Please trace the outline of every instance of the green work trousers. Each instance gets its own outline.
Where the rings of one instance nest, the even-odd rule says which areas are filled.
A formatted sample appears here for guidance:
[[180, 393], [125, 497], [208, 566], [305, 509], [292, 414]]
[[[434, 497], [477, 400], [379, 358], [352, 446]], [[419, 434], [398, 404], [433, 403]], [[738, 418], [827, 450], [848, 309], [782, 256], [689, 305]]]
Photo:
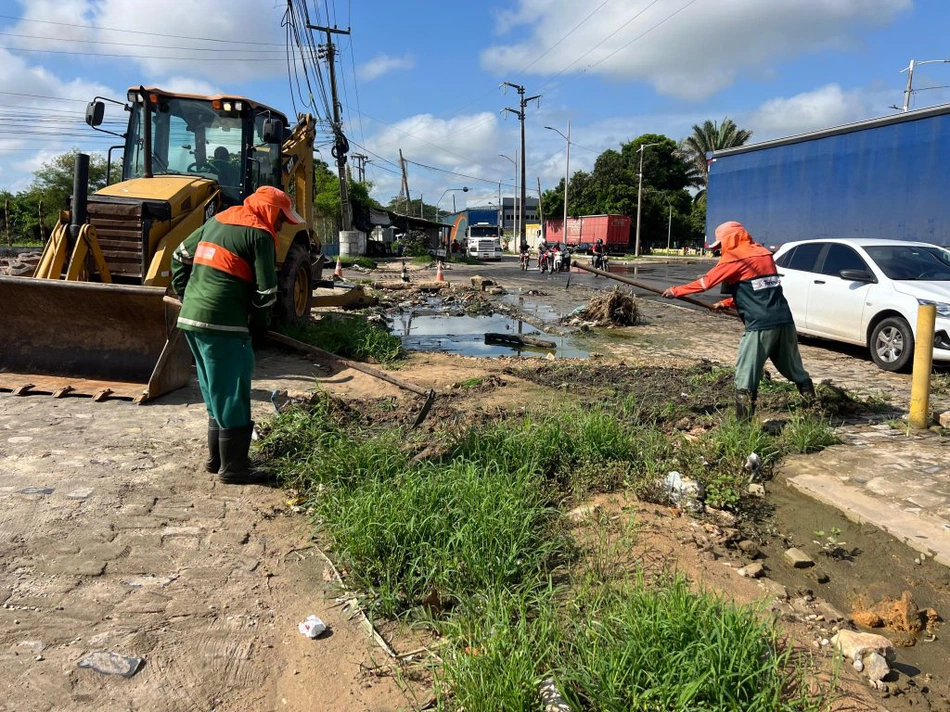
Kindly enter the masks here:
[[735, 388], [740, 391], [757, 392], [766, 360], [771, 360], [777, 369], [783, 376], [798, 386], [810, 381], [809, 374], [805, 371], [799, 351], [795, 326], [791, 325], [756, 331], [746, 331], [740, 340], [735, 378]]
[[184, 334], [195, 361], [200, 389], [209, 414], [217, 423], [220, 428], [241, 428], [251, 423], [251, 378], [254, 365], [254, 358], [250, 336], [226, 336], [187, 330]]

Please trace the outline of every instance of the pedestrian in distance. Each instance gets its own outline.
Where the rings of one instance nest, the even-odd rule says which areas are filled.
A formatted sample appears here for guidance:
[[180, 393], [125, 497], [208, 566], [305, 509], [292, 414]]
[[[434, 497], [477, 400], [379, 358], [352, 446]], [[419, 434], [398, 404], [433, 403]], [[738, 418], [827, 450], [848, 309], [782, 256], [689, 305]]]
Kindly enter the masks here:
[[243, 205], [232, 207], [214, 216], [182, 242], [174, 252], [172, 260], [172, 287], [183, 303], [177, 324], [183, 332], [195, 361], [199, 385], [209, 415], [207, 471], [216, 474], [224, 484], [249, 484], [263, 479], [259, 473], [252, 472], [249, 463], [249, 451], [254, 424], [251, 419], [251, 378], [254, 365], [251, 334], [265, 332], [269, 325], [271, 312], [277, 297], [276, 246], [278, 233], [285, 223], [302, 224], [305, 220], [293, 209], [290, 197], [278, 188], [264, 186], [244, 200]]
[[720, 284], [731, 296], [712, 305], [717, 310], [735, 308], [746, 327], [740, 342], [735, 374], [736, 416], [741, 419], [751, 418], [755, 410], [758, 387], [766, 360], [771, 360], [779, 372], [796, 385], [801, 395], [808, 401], [813, 400], [815, 394], [813, 382], [804, 368], [798, 347], [796, 329], [791, 311], [782, 291], [780, 280], [771, 251], [755, 242], [740, 222], [732, 221], [721, 224], [715, 231], [715, 240], [709, 250], [722, 250], [719, 262], [700, 279], [685, 285], [670, 287], [662, 293], [665, 298], [673, 298], [706, 291]]

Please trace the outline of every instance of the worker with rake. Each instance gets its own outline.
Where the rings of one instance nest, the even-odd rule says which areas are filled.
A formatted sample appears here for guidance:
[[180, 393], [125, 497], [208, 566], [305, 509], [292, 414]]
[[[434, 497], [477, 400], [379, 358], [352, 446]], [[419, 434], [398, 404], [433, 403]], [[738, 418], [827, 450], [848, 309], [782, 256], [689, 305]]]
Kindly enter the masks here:
[[195, 361], [200, 389], [209, 414], [207, 471], [216, 474], [224, 484], [247, 484], [261, 481], [264, 477], [250, 469], [249, 452], [254, 424], [251, 419], [251, 377], [254, 365], [251, 332], [266, 332], [277, 296], [276, 248], [277, 234], [285, 223], [302, 224], [304, 219], [294, 211], [290, 197], [278, 188], [264, 186], [244, 200], [243, 205], [232, 207], [216, 215], [186, 238], [172, 254], [172, 286], [183, 302], [177, 325], [183, 332]]
[[756, 243], [740, 222], [730, 221], [717, 226], [711, 250], [722, 249], [718, 264], [698, 280], [685, 285], [671, 287], [663, 292], [664, 297], [673, 298], [706, 291], [720, 284], [731, 296], [712, 305], [717, 310], [735, 308], [746, 327], [740, 342], [735, 377], [737, 419], [749, 419], [754, 414], [759, 383], [762, 377], [765, 360], [770, 359], [780, 373], [796, 385], [800, 393], [807, 401], [811, 401], [815, 394], [813, 382], [804, 368], [798, 347], [796, 330], [792, 314], [781, 287], [780, 280], [771, 252], [767, 248]]

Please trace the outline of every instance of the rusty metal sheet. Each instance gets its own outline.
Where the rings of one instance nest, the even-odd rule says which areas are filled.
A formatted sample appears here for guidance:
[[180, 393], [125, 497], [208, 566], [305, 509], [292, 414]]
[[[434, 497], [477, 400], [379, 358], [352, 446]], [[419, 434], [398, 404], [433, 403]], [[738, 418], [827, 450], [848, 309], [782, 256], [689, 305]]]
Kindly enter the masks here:
[[[39, 376], [55, 377], [62, 385], [50, 389], [52, 393], [70, 385], [64, 379], [104, 382], [108, 387], [128, 393], [130, 384], [137, 384], [138, 400], [144, 401], [185, 385], [190, 377], [190, 353], [174, 326], [178, 309], [163, 302], [164, 288], [62, 281], [15, 277], [0, 277], [0, 333], [4, 342], [0, 352], [0, 384], [14, 383], [10, 390], [33, 383], [33, 392], [39, 392]], [[94, 396], [87, 385], [73, 386], [73, 393]]]

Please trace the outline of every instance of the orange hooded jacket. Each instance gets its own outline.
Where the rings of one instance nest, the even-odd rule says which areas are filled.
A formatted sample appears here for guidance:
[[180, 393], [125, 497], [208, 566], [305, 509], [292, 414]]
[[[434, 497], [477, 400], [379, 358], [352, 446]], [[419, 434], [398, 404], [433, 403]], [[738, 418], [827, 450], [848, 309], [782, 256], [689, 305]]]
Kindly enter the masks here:
[[[721, 255], [718, 263], [701, 278], [693, 282], [672, 288], [673, 295], [677, 297], [708, 290], [724, 282], [733, 296], [722, 301], [725, 308], [736, 308], [749, 330], [765, 329], [794, 323], [779, 283], [778, 274], [771, 251], [755, 242], [741, 223], [731, 220], [716, 228], [714, 247], [721, 246]], [[737, 304], [735, 296], [740, 296]]]

